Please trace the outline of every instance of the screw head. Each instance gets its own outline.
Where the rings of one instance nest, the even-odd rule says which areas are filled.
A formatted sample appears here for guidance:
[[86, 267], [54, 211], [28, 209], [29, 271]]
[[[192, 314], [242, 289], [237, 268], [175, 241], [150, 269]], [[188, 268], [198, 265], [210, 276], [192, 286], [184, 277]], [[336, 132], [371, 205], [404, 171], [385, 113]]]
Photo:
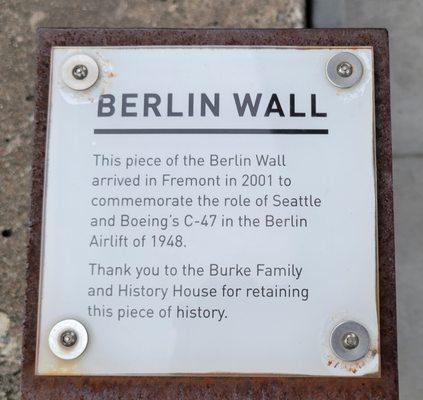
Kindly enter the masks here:
[[363, 65], [360, 59], [354, 54], [350, 52], [341, 52], [334, 55], [328, 62], [326, 68], [326, 74], [329, 81], [335, 86], [344, 89], [350, 88], [355, 85], [361, 80], [363, 73]]
[[71, 330], [65, 330], [61, 335], [60, 340], [63, 346], [67, 347], [71, 347], [76, 344], [78, 337], [75, 331]]
[[370, 337], [366, 328], [362, 325], [354, 321], [347, 321], [336, 326], [331, 335], [330, 342], [332, 350], [340, 360], [351, 362], [359, 360], [363, 358], [368, 354], [370, 347]]
[[85, 54], [76, 54], [66, 59], [62, 66], [62, 79], [66, 86], [73, 90], [80, 91], [86, 90], [92, 87], [97, 81], [99, 79], [100, 73], [99, 67], [96, 61], [91, 57]]
[[48, 341], [50, 349], [54, 355], [63, 360], [73, 360], [80, 356], [86, 349], [88, 342], [88, 334], [86, 328], [78, 321], [71, 319], [63, 320], [54, 325], [50, 332]]
[[81, 64], [79, 65], [77, 65], [73, 68], [72, 73], [73, 77], [78, 80], [82, 80], [86, 78], [88, 75], [88, 69], [85, 65]]
[[338, 64], [337, 69], [337, 74], [343, 78], [346, 78], [352, 75], [353, 71], [353, 67], [350, 63], [345, 61]]
[[358, 347], [359, 343], [359, 337], [353, 332], [347, 332], [342, 339], [342, 342], [345, 348], [350, 350], [355, 348]]

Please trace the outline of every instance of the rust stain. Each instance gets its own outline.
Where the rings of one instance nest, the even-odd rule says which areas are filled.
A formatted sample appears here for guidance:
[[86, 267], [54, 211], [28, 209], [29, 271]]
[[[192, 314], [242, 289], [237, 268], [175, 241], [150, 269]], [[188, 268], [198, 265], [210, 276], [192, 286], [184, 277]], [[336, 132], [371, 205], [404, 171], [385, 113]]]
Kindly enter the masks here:
[[[357, 361], [351, 362], [347, 362], [339, 360], [332, 355], [328, 356], [327, 366], [330, 367], [332, 366], [335, 370], [338, 367], [353, 374], [356, 374], [363, 368], [373, 359], [377, 356], [378, 352], [376, 349], [371, 349], [365, 358]], [[377, 372], [376, 374], [370, 374], [364, 376], [380, 376]]]

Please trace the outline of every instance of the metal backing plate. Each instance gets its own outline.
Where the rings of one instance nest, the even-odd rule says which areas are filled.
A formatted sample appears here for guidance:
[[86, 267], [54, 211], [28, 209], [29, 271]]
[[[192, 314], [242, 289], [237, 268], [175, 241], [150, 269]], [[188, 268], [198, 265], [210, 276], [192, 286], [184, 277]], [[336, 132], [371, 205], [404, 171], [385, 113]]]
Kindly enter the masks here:
[[[25, 325], [22, 399], [48, 399], [56, 396], [65, 399], [89, 398], [110, 399], [118, 397], [133, 398], [147, 397], [154, 398], [199, 398], [208, 399], [232, 396], [240, 398], [260, 398], [310, 399], [398, 399], [396, 355], [395, 311], [395, 282], [393, 237], [391, 152], [389, 110], [388, 45], [386, 32], [382, 30], [217, 30], [114, 30], [98, 29], [86, 30], [47, 29], [40, 31], [40, 48], [38, 68], [38, 89], [34, 154], [32, 206], [32, 224], [30, 237], [26, 321]], [[183, 377], [48, 377], [35, 375], [36, 326], [38, 301], [39, 268], [45, 147], [49, 74], [51, 46], [76, 46], [200, 45], [301, 46], [373, 46], [375, 63], [376, 145], [378, 176], [378, 219], [380, 263], [380, 323], [382, 374], [374, 379], [350, 378], [291, 378], [258, 377], [252, 378], [230, 377], [224, 378], [202, 377], [191, 378]]]

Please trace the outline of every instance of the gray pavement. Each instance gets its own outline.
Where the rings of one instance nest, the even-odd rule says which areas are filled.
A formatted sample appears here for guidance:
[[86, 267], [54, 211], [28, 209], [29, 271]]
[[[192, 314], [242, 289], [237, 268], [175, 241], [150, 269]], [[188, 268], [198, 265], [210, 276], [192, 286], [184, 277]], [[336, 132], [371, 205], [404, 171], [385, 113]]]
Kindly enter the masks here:
[[0, 185], [1, 189], [0, 206], [0, 400], [19, 399], [21, 329], [23, 320], [23, 310], [30, 182], [31, 143], [34, 103], [34, 89], [36, 54], [36, 42], [35, 31], [38, 26], [51, 27], [252, 27], [260, 28], [277, 27], [302, 27], [304, 23], [304, 0], [137, 0], [72, 0], [0, 0]]
[[423, 400], [423, 206], [423, 113], [420, 109], [423, 105], [423, 80], [420, 75], [423, 63], [423, 43], [421, 34], [423, 27], [423, 0], [314, 0], [313, 27], [383, 27], [389, 30], [390, 39], [392, 125], [393, 131], [395, 220], [396, 228], [396, 251], [399, 352], [400, 396], [401, 400]]

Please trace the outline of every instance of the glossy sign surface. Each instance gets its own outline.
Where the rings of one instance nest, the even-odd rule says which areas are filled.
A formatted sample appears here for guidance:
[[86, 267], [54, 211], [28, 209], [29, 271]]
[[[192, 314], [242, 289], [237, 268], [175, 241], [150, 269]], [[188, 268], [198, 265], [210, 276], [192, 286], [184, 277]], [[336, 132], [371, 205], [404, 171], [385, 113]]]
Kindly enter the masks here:
[[[37, 374], [51, 375], [260, 374], [350, 376], [376, 374], [379, 370], [377, 292], [377, 271], [372, 49], [325, 49], [200, 47], [88, 48], [53, 48], [47, 153]], [[371, 344], [368, 356], [356, 363], [341, 362], [329, 348], [332, 329], [346, 320], [355, 320], [367, 328]], [[76, 319], [88, 329], [88, 347], [79, 358], [69, 361], [58, 359], [48, 347], [48, 337], [52, 326], [64, 319]], [[326, 66], [331, 57], [341, 51], [353, 52], [364, 64], [361, 82], [348, 89], [337, 89], [326, 77]], [[100, 79], [88, 91], [74, 91], [62, 81], [61, 67], [75, 54], [87, 54], [99, 65]]]

